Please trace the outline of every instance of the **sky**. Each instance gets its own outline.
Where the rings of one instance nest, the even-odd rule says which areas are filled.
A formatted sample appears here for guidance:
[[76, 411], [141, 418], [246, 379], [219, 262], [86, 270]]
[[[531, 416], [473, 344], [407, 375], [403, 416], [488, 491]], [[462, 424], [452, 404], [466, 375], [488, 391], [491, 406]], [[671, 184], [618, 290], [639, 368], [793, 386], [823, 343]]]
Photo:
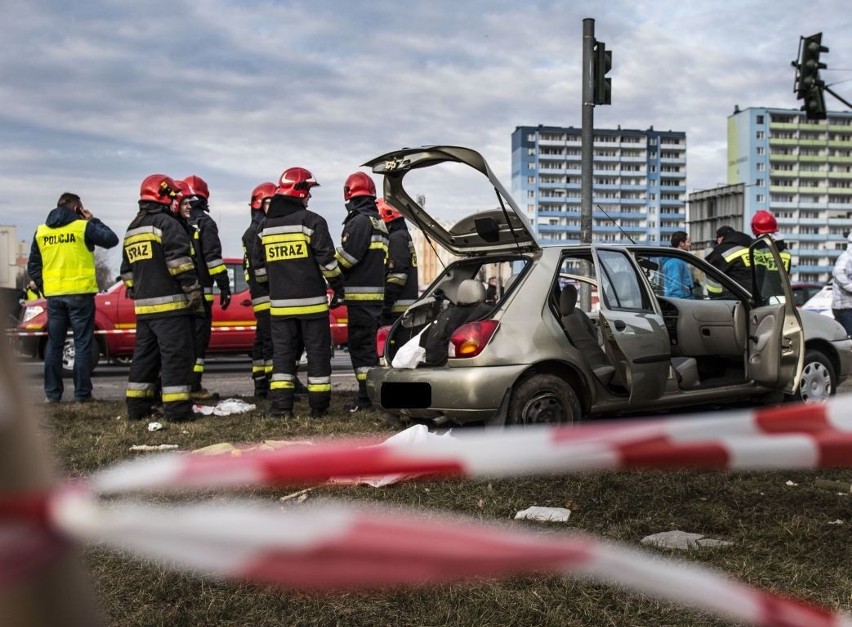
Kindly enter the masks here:
[[[510, 190], [511, 134], [518, 125], [582, 126], [581, 69], [583, 18], [595, 19], [595, 35], [613, 54], [612, 105], [595, 107], [595, 127], [684, 131], [687, 135], [687, 189], [691, 191], [725, 185], [727, 118], [736, 107], [799, 108], [792, 88], [799, 38], [823, 31], [824, 80], [846, 99], [852, 101], [852, 14], [841, 0], [692, 1], [478, 0], [239, 0], [102, 1], [4, 0], [0, 36], [0, 224], [17, 226], [19, 240], [29, 240], [63, 191], [80, 193], [86, 207], [121, 236], [136, 212], [140, 181], [153, 172], [182, 178], [195, 173], [209, 183], [211, 214], [219, 225], [225, 256], [242, 256], [240, 239], [249, 221], [250, 190], [263, 181], [276, 181], [286, 167], [308, 167], [322, 185], [314, 190], [310, 208], [327, 218], [333, 237], [338, 238], [345, 213], [341, 188], [346, 177], [371, 158], [402, 147], [436, 144], [463, 145], [481, 152], [506, 188]], [[434, 212], [450, 222], [475, 203], [462, 179], [438, 183], [449, 201]], [[847, 107], [826, 94], [830, 111]], [[110, 254], [117, 269], [120, 252]]]

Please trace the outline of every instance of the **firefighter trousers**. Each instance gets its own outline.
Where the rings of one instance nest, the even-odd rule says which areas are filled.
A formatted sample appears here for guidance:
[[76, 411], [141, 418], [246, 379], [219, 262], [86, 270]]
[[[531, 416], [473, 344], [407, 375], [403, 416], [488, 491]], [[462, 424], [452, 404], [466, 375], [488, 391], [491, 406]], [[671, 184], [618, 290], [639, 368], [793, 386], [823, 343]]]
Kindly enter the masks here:
[[269, 309], [254, 312], [256, 321], [255, 335], [252, 350], [252, 375], [255, 396], [266, 397], [269, 386], [269, 380], [273, 367], [273, 349], [271, 333], [271, 315]]
[[358, 385], [358, 404], [370, 404], [369, 398], [366, 392], [366, 380], [368, 369], [378, 366], [378, 358], [376, 348], [376, 334], [381, 313], [381, 306], [364, 306], [349, 303], [348, 308], [348, 347], [351, 361]]
[[273, 413], [291, 412], [294, 404], [296, 373], [299, 358], [304, 347], [307, 354], [307, 380], [308, 400], [311, 410], [316, 413], [325, 413], [330, 405], [331, 379], [331, 336], [328, 315], [322, 317], [304, 318], [271, 316], [271, 332], [273, 347], [273, 371], [271, 376], [269, 393], [270, 407]]
[[206, 300], [202, 300], [203, 306], [203, 313], [199, 313], [192, 317], [193, 327], [194, 364], [192, 370], [191, 391], [196, 392], [202, 389], [201, 381], [205, 367], [205, 358], [211, 335], [212, 319], [212, 303]]
[[129, 420], [142, 419], [151, 414], [156, 398], [159, 376], [162, 382], [163, 415], [167, 419], [177, 421], [193, 419], [192, 404], [190, 398], [190, 386], [193, 362], [193, 320], [187, 314], [153, 319], [137, 319], [136, 342], [128, 379], [126, 402]]

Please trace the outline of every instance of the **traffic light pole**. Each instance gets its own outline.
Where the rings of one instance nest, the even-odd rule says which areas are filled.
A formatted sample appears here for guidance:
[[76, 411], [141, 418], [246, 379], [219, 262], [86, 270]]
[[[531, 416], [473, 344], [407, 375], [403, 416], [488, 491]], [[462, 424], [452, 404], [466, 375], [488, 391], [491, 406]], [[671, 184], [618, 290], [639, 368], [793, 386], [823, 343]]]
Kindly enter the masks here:
[[594, 102], [593, 66], [594, 30], [595, 21], [591, 18], [584, 18], [583, 23], [582, 75], [582, 116], [581, 139], [581, 201], [580, 224], [580, 242], [586, 244], [591, 243], [592, 227], [593, 152]]

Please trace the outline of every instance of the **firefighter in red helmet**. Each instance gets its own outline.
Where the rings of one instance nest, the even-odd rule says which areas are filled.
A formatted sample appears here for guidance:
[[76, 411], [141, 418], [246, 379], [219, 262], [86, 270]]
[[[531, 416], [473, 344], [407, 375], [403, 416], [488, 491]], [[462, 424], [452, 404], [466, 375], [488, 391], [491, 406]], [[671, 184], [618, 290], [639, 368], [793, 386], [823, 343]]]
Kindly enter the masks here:
[[755, 237], [765, 234], [772, 235], [778, 251], [785, 268], [789, 273], [791, 268], [791, 255], [787, 248], [782, 236], [778, 234], [778, 227], [776, 218], [771, 212], [761, 209], [756, 212], [752, 218], [751, 223], [751, 229]]
[[380, 216], [386, 225], [389, 237], [385, 284], [384, 303], [381, 324], [390, 325], [412, 304], [417, 300], [419, 293], [419, 282], [416, 251], [405, 221], [401, 213], [383, 199], [379, 198], [376, 201]]
[[195, 363], [193, 367], [192, 398], [196, 400], [204, 400], [217, 397], [202, 387], [206, 353], [211, 334], [212, 320], [212, 305], [214, 297], [213, 283], [215, 282], [219, 290], [219, 301], [222, 309], [227, 309], [231, 299], [231, 288], [227, 270], [222, 258], [222, 248], [216, 223], [209, 214], [209, 189], [207, 183], [198, 175], [191, 175], [182, 180], [187, 189], [181, 203], [184, 214], [191, 229], [199, 278], [204, 294], [204, 306], [202, 315], [197, 316], [195, 322]]
[[347, 210], [341, 237], [341, 245], [337, 248], [336, 257], [342, 270], [345, 290], [345, 301], [348, 312], [348, 346], [351, 360], [358, 384], [358, 400], [348, 408], [353, 413], [362, 410], [371, 409], [372, 405], [366, 391], [367, 370], [378, 365], [375, 336], [384, 305], [385, 265], [388, 248], [388, 232], [376, 206], [376, 189], [371, 177], [362, 172], [355, 172], [346, 179], [343, 189], [343, 195]]
[[167, 420], [184, 421], [193, 419], [190, 395], [193, 352], [192, 327], [192, 313], [202, 300], [202, 291], [191, 255], [192, 245], [189, 235], [172, 214], [172, 206], [179, 189], [172, 177], [156, 173], [144, 179], [140, 188], [139, 211], [128, 227], [124, 238], [121, 268], [121, 278], [133, 296], [137, 322], [135, 347], [130, 369], [126, 398], [129, 420], [139, 420], [151, 415], [156, 400], [158, 375], [162, 378], [163, 415]]
[[259, 245], [258, 233], [276, 189], [276, 183], [266, 182], [256, 186], [251, 194], [250, 200], [251, 222], [242, 237], [243, 251], [243, 266], [246, 280], [249, 286], [253, 312], [256, 320], [255, 335], [252, 351], [252, 376], [254, 387], [254, 395], [259, 398], [267, 398], [269, 382], [273, 367], [273, 349], [271, 336], [269, 291], [267, 282], [259, 283], [256, 278], [252, 259], [255, 245]]
[[273, 351], [273, 370], [270, 382], [269, 395], [271, 415], [285, 418], [292, 417], [295, 397], [296, 365], [303, 345], [308, 357], [308, 399], [311, 417], [320, 417], [328, 414], [331, 392], [331, 336], [329, 324], [327, 286], [335, 291], [336, 301], [342, 293], [343, 285], [326, 220], [307, 208], [313, 187], [320, 185], [309, 170], [294, 166], [283, 171], [265, 218], [258, 230], [259, 245], [253, 246], [252, 261], [257, 283], [268, 283]]

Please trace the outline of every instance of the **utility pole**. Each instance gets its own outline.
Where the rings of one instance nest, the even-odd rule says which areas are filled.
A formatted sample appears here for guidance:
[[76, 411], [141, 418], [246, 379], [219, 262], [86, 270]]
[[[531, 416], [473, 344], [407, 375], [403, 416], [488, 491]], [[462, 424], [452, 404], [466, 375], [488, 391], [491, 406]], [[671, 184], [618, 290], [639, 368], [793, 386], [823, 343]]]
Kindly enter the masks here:
[[580, 242], [586, 244], [591, 243], [592, 227], [593, 142], [594, 112], [593, 55], [595, 40], [595, 20], [591, 18], [584, 18], [583, 23], [582, 74], [581, 174], [581, 202], [580, 225]]

